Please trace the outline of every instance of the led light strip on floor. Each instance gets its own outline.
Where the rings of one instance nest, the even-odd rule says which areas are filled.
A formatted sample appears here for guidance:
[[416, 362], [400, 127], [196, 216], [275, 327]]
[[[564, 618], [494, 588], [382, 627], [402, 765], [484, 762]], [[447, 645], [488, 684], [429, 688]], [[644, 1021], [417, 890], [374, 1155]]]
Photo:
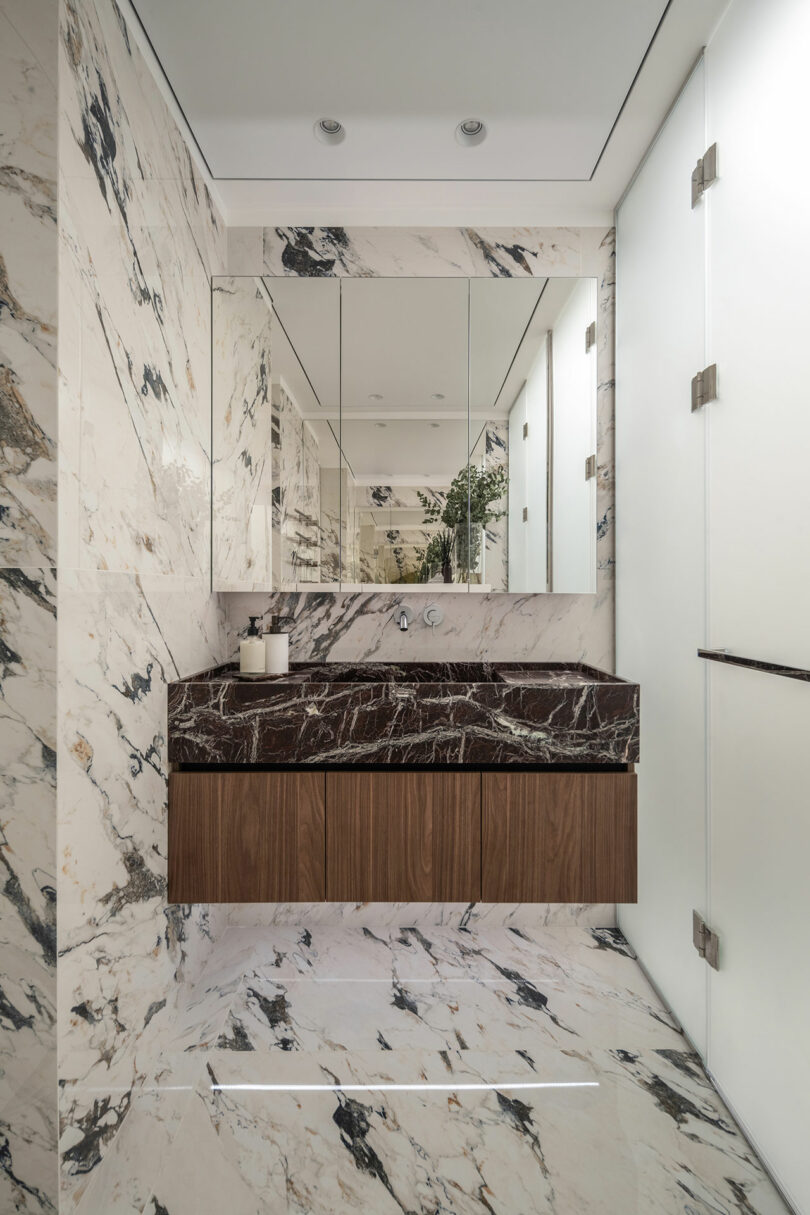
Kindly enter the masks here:
[[211, 1091], [248, 1091], [293, 1092], [311, 1091], [328, 1092], [380, 1092], [403, 1091], [439, 1091], [443, 1092], [476, 1091], [561, 1089], [600, 1087], [599, 1082], [509, 1082], [499, 1083], [411, 1084], [384, 1083], [374, 1084], [266, 1084], [257, 1083], [215, 1084], [210, 1085]]

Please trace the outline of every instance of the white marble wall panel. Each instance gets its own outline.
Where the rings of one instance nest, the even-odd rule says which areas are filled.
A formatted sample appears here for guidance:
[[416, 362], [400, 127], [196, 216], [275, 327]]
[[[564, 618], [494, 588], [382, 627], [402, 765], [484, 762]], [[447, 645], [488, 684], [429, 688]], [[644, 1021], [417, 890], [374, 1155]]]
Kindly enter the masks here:
[[[388, 624], [396, 597], [386, 593], [348, 594], [328, 597], [318, 594], [229, 596], [230, 652], [247, 624], [247, 614], [283, 612], [297, 618], [291, 639], [293, 658], [405, 660], [409, 658], [583, 660], [612, 671], [614, 658], [614, 232], [602, 229], [403, 229], [267, 228], [263, 230], [263, 265], [250, 267], [257, 246], [248, 229], [241, 229], [233, 250], [241, 271], [277, 275], [385, 276], [596, 276], [599, 286], [597, 433], [597, 591], [595, 595], [522, 595], [463, 593], [441, 596], [446, 622], [438, 629], [403, 633]], [[408, 593], [408, 600], [419, 613], [430, 596]]]
[[[592, 229], [557, 228], [473, 229], [435, 228], [377, 228], [264, 228], [263, 233], [264, 273], [275, 275], [362, 277], [377, 276], [499, 277], [565, 275], [586, 275], [593, 272], [583, 266], [583, 250], [593, 251]], [[234, 242], [233, 255], [240, 260], [242, 273], [255, 273], [257, 268], [247, 269], [246, 260], [250, 250], [249, 229], [239, 229], [239, 240]]]
[[55, 281], [56, 247], [56, 84], [37, 55], [17, 32], [16, 23], [24, 7], [18, 2], [0, 6], [0, 229], [3, 238], [0, 247], [0, 565], [21, 567], [54, 565], [56, 560], [56, 332], [57, 301]]
[[131, 1088], [142, 1080], [173, 1012], [180, 978], [191, 976], [207, 949], [212, 929], [207, 909], [167, 907], [166, 682], [221, 660], [224, 652], [223, 616], [210, 590], [210, 279], [225, 269], [225, 228], [115, 0], [61, 0], [60, 51], [60, 306], [66, 322], [60, 337], [60, 570], [58, 768], [59, 1022], [61, 1078], [85, 1083], [82, 1099], [65, 1102], [61, 1129], [63, 1205], [84, 1187], [126, 1116]]
[[486, 927], [614, 927], [616, 923], [616, 904], [567, 904], [400, 903], [336, 903], [222, 904], [222, 917], [217, 922], [218, 931], [237, 926], [310, 925], [345, 925], [351, 927], [447, 926], [471, 930]]
[[57, 401], [56, 378], [57, 301], [56, 146], [56, 0], [0, 0], [0, 1208], [4, 1211], [55, 1211], [57, 1190], [56, 1029], [56, 560], [57, 554], [56, 473]]
[[273, 407], [271, 399], [271, 360], [273, 315], [268, 297], [257, 279], [233, 277], [214, 280], [212, 298], [213, 355], [212, 428], [212, 561], [214, 590], [229, 590], [272, 585], [272, 535], [273, 529], [272, 460]]
[[72, 567], [207, 576], [209, 559], [210, 333], [208, 278], [224, 259], [224, 229], [180, 135], [115, 3], [66, 0], [63, 9], [60, 105], [60, 271], [70, 285], [83, 320], [78, 416], [79, 467], [68, 469], [78, 486], [77, 534], [61, 537], [63, 560]]

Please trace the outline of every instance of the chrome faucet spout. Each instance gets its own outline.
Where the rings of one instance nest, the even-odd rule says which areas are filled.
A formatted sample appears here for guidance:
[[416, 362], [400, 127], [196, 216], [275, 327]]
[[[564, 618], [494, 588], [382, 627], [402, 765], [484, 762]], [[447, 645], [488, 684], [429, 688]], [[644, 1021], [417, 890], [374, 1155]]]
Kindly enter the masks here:
[[414, 619], [414, 610], [405, 604], [399, 604], [394, 607], [392, 614], [393, 621], [399, 626], [400, 631], [406, 632], [410, 624]]

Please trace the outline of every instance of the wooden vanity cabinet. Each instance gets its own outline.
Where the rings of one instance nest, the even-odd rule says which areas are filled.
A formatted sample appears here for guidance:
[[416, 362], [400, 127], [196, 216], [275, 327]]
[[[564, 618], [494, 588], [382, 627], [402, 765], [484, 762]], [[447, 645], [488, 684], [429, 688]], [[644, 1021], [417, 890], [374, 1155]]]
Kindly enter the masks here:
[[481, 897], [481, 849], [480, 776], [479, 772], [327, 772], [327, 898], [336, 901], [478, 901]]
[[549, 773], [492, 772], [482, 774], [482, 902], [636, 902], [636, 777], [634, 773]]
[[183, 903], [206, 901], [243, 902], [321, 901], [326, 898], [324, 772], [208, 771], [171, 773], [169, 785], [169, 901]]
[[636, 898], [636, 778], [632, 772], [392, 771], [174, 771], [169, 783], [169, 899], [173, 902], [414, 901], [483, 902], [634, 902]]

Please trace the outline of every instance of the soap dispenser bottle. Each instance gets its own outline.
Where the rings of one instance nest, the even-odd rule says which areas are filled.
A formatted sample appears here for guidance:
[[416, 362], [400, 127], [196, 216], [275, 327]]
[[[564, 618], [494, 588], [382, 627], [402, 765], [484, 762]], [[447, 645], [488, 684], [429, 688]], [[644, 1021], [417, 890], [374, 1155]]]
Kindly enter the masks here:
[[282, 627], [283, 622], [291, 621], [292, 617], [276, 615], [272, 615], [269, 629], [264, 636], [264, 671], [269, 674], [286, 674], [289, 670], [289, 635]]
[[265, 669], [265, 658], [264, 647], [258, 624], [261, 616], [251, 616], [246, 638], [240, 642], [240, 672], [244, 674], [263, 674]]

